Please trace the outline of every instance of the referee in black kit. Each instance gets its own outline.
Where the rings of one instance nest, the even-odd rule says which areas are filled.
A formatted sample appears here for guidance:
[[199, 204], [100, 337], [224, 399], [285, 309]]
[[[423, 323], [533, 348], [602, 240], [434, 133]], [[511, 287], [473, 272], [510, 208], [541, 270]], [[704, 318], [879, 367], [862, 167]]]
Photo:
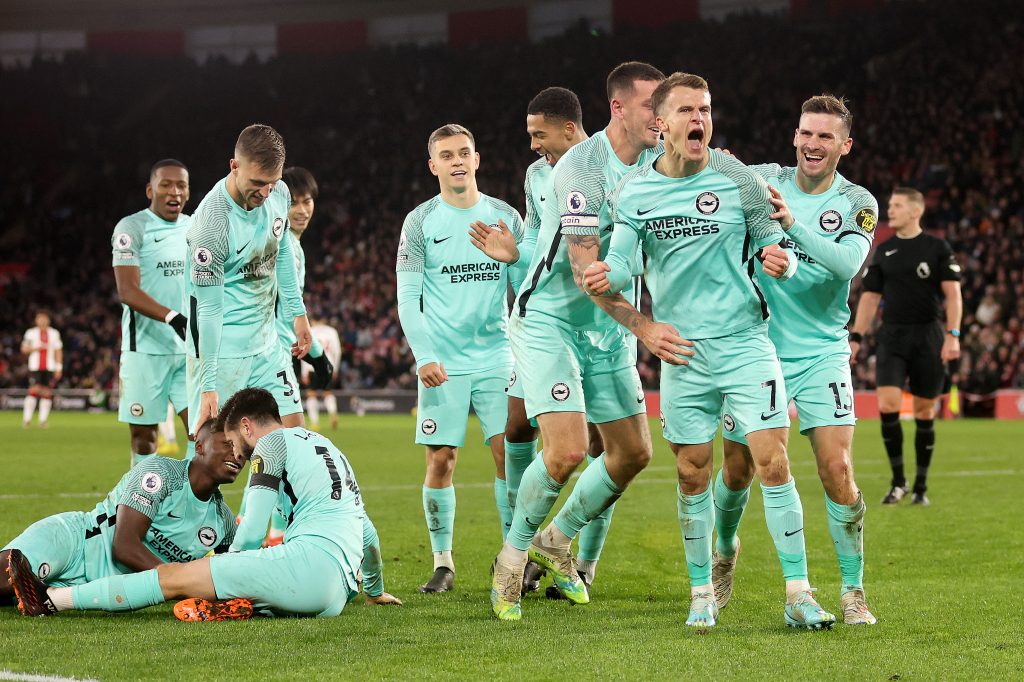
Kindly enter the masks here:
[[903, 387], [908, 378], [916, 424], [915, 445], [917, 467], [912, 499], [913, 504], [927, 505], [927, 474], [935, 442], [934, 421], [937, 398], [943, 393], [946, 376], [946, 363], [959, 358], [962, 308], [960, 267], [948, 242], [923, 233], [920, 223], [925, 208], [923, 194], [912, 188], [898, 187], [893, 192], [888, 205], [888, 220], [896, 235], [878, 246], [864, 276], [864, 286], [850, 334], [851, 363], [856, 361], [863, 337], [869, 333], [880, 302], [884, 298], [882, 325], [878, 335], [876, 364], [877, 390], [882, 435], [893, 472], [891, 488], [881, 504], [897, 504], [908, 493], [903, 464], [903, 434], [899, 416]]

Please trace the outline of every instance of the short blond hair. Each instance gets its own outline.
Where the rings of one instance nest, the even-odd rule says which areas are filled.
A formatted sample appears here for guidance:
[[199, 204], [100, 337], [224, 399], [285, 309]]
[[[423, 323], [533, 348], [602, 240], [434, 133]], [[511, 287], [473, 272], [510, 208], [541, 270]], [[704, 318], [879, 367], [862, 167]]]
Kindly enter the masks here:
[[913, 203], [923, 208], [925, 207], [925, 198], [923, 194], [915, 188], [904, 186], [898, 186], [892, 190], [892, 195], [905, 197], [910, 203]]
[[441, 140], [460, 135], [464, 135], [469, 138], [471, 146], [475, 149], [475, 139], [472, 133], [465, 127], [459, 124], [450, 123], [442, 126], [432, 132], [428, 139], [428, 156], [432, 155], [432, 150], [435, 143]]
[[658, 85], [652, 94], [651, 99], [652, 108], [655, 114], [659, 114], [660, 109], [666, 100], [670, 92], [677, 87], [684, 87], [697, 90], [709, 91], [708, 83], [704, 78], [698, 75], [680, 72], [675, 72], [669, 76]]

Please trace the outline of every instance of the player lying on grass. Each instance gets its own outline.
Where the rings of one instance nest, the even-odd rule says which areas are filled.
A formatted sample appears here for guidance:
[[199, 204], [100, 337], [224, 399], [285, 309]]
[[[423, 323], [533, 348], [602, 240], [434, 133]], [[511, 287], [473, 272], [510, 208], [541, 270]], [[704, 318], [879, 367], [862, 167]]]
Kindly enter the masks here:
[[[72, 587], [49, 588], [37, 578], [25, 556], [18, 549], [11, 552], [7, 571], [23, 615], [47, 615], [68, 609], [118, 611], [136, 610], [174, 599], [186, 599], [175, 606], [175, 615], [181, 620], [218, 620], [247, 618], [258, 612], [268, 615], [337, 615], [357, 592], [356, 570], [363, 560], [363, 539], [373, 528], [366, 523], [359, 489], [348, 461], [328, 440], [303, 428], [283, 428], [274, 395], [262, 388], [247, 388], [233, 395], [224, 406], [219, 419], [239, 458], [250, 460], [252, 471], [249, 511], [236, 533], [229, 552], [179, 565], [167, 564], [135, 574], [108, 577]], [[259, 550], [271, 512], [276, 503], [290, 520], [284, 544]], [[362, 564], [368, 590], [381, 589], [378, 549], [376, 567]], [[372, 602], [401, 604], [396, 598], [382, 592]]]
[[[6, 568], [12, 551], [17, 549], [24, 559], [24, 567], [43, 584], [64, 587], [83, 584], [96, 579], [152, 569], [166, 562], [188, 562], [206, 555], [211, 550], [226, 551], [235, 534], [233, 513], [224, 502], [218, 485], [235, 481], [244, 461], [235, 455], [230, 442], [214, 422], [209, 422], [197, 433], [196, 456], [190, 461], [151, 456], [125, 474], [111, 492], [90, 512], [65, 512], [45, 518], [33, 524], [0, 551], [0, 568]], [[9, 604], [15, 595], [5, 579], [0, 582], [0, 604]]]

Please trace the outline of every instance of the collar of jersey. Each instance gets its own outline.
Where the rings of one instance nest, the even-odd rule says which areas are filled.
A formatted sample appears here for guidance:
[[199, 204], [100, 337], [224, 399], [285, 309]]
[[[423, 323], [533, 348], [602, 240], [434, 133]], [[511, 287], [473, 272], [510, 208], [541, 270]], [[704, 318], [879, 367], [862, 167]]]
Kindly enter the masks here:
[[170, 222], [165, 220], [152, 210], [152, 209], [148, 207], [143, 210], [148, 220], [158, 226], [163, 226], [171, 228], [178, 227], [181, 221], [181, 219], [187, 217], [183, 214], [179, 214], [178, 220], [174, 222]]
[[695, 174], [688, 176], [676, 178], [665, 175], [656, 169], [656, 162], [666, 153], [663, 151], [653, 159], [650, 165], [650, 173], [646, 176], [655, 178], [659, 181], [670, 183], [687, 183], [704, 177], [708, 171], [715, 172], [711, 167], [710, 159], [702, 170]]
[[436, 196], [442, 206], [450, 210], [460, 212], [470, 212], [476, 210], [483, 202], [485, 197], [484, 193], [480, 193], [480, 197], [477, 203], [467, 208], [463, 208], [452, 205], [445, 201], [440, 193]]
[[793, 173], [790, 182], [797, 193], [802, 196], [812, 199], [825, 197], [836, 193], [841, 182], [846, 179], [836, 170], [832, 184], [824, 192], [817, 194], [810, 194], [803, 191], [799, 186], [796, 179], [798, 170], [796, 167], [793, 167]]

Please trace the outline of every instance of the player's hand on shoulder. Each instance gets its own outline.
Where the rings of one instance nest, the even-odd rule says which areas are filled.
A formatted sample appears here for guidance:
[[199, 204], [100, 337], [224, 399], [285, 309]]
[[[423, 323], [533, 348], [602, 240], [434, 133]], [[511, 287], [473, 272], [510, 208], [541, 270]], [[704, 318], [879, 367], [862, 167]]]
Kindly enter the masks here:
[[771, 244], [761, 249], [762, 268], [766, 275], [775, 278], [780, 278], [785, 274], [789, 267], [789, 257], [786, 251], [777, 244]]
[[594, 261], [584, 270], [583, 279], [584, 291], [589, 295], [602, 295], [610, 291], [611, 287], [607, 274], [610, 270], [610, 266], [606, 263], [602, 261]]
[[399, 606], [404, 605], [402, 601], [396, 597], [384, 591], [380, 596], [374, 597], [367, 595], [365, 600], [367, 605], [392, 605]]
[[496, 229], [479, 220], [470, 224], [469, 236], [474, 246], [494, 260], [510, 264], [517, 262], [519, 257], [519, 253], [514, 234], [500, 218]]
[[693, 342], [682, 337], [672, 324], [649, 321], [638, 335], [639, 340], [647, 347], [649, 351], [660, 359], [674, 365], [689, 365], [688, 358], [694, 356]]
[[448, 379], [448, 376], [444, 369], [443, 363], [429, 363], [419, 368], [418, 373], [420, 379], [424, 386], [428, 388], [438, 387]]
[[787, 230], [794, 224], [795, 220], [780, 191], [771, 185], [768, 185], [770, 196], [769, 200], [772, 206], [776, 210], [768, 216], [774, 220], [779, 221], [783, 228]]
[[716, 146], [715, 150], [723, 154], [736, 159], [739, 160], [737, 156], [728, 149], [724, 148], [717, 148]]
[[312, 343], [312, 335], [308, 319], [306, 315], [301, 315], [294, 318], [293, 326], [296, 337], [296, 341], [292, 346], [291, 351], [293, 356], [302, 359], [308, 352]]

